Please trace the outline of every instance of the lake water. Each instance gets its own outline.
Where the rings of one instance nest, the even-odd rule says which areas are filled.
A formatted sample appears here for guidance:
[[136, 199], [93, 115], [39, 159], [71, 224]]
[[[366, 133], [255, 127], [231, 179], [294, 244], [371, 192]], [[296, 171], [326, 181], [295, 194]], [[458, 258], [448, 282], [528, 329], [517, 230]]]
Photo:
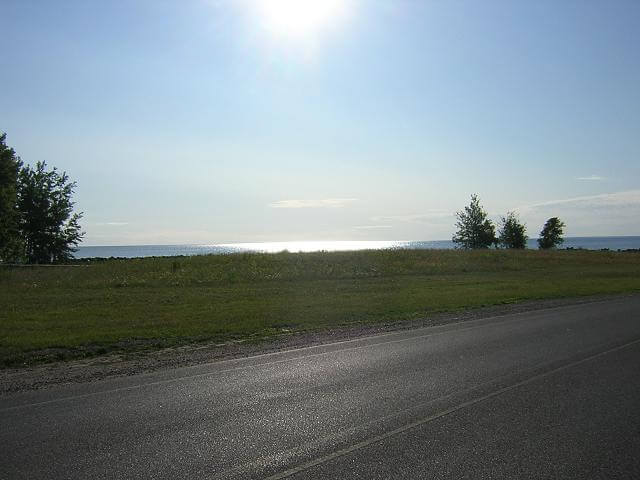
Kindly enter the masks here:
[[[452, 249], [456, 246], [449, 239], [440, 241], [306, 241], [251, 243], [197, 245], [184, 244], [180, 245], [145, 245], [123, 246], [81, 246], [75, 254], [75, 258], [116, 257], [128, 258], [156, 256], [185, 256], [209, 254], [223, 254], [247, 252], [261, 252], [274, 253], [286, 250], [292, 252], [333, 251], [344, 251], [374, 249]], [[608, 237], [567, 237], [561, 248], [580, 248], [594, 250], [606, 249], [613, 250], [640, 249], [640, 236], [612, 236]], [[537, 249], [536, 239], [529, 239], [528, 248]]]

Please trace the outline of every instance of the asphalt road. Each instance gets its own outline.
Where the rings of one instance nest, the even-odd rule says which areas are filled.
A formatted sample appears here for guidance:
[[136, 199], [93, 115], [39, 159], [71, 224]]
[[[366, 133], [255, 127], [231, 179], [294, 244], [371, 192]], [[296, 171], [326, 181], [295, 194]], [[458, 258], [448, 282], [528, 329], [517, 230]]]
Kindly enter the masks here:
[[205, 478], [364, 478], [564, 478], [640, 478], [640, 296], [603, 301], [376, 336], [350, 341], [133, 377], [8, 396], [0, 399], [0, 479]]

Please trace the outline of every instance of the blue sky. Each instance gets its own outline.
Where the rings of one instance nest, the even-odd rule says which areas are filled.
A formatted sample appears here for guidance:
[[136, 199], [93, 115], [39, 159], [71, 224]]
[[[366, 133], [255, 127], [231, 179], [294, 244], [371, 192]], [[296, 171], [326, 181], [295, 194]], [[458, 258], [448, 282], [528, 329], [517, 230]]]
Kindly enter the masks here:
[[298, 19], [298, 27], [273, 23], [270, 1], [286, 9], [287, 0], [82, 1], [48, 2], [5, 0], [0, 3], [3, 22], [3, 54], [0, 58], [0, 129], [25, 162], [47, 161], [77, 180], [77, 208], [84, 212], [85, 244], [206, 243], [293, 240], [430, 240], [451, 238], [455, 215], [476, 192], [493, 218], [516, 209], [534, 237], [549, 216], [559, 216], [567, 223], [567, 235], [640, 235], [640, 1], [418, 1], [332, 0], [338, 7], [321, 19]]

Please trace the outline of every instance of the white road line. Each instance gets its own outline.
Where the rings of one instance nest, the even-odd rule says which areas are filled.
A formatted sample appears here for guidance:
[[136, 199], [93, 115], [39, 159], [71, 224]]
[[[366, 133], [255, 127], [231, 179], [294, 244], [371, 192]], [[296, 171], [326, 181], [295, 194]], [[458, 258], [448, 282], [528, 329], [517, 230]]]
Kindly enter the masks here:
[[[434, 337], [452, 333], [463, 332], [491, 326], [499, 325], [523, 319], [517, 319], [507, 318], [500, 321], [492, 322], [474, 326], [424, 334], [411, 336], [410, 337], [344, 348], [322, 352], [302, 355], [294, 357], [251, 365], [240, 366], [226, 369], [162, 380], [106, 390], [58, 398], [45, 401], [0, 408], [0, 412], [15, 410], [52, 404], [60, 402], [86, 398], [111, 393], [136, 390], [146, 387], [178, 382], [191, 379], [212, 376], [229, 372], [267, 366], [322, 356], [384, 345], [407, 342], [425, 338]], [[334, 345], [334, 344], [323, 345], [323, 347]], [[367, 338], [376, 338], [374, 337], [364, 337]]]
[[[178, 382], [191, 379], [211, 376], [236, 371], [300, 360], [337, 353], [390, 344], [406, 342], [424, 338], [439, 336], [451, 333], [463, 332], [496, 325], [524, 320], [524, 315], [532, 315], [553, 310], [562, 310], [582, 307], [586, 304], [601, 303], [612, 303], [620, 300], [616, 299], [581, 303], [508, 314], [430, 327], [423, 327], [415, 330], [447, 329], [442, 331], [410, 336], [410, 337], [332, 350], [311, 354], [305, 354], [285, 359], [236, 367], [208, 372], [149, 382], [128, 386], [57, 398], [45, 401], [28, 403], [9, 407], [0, 408], [0, 412], [11, 411], [53, 404], [61, 402], [87, 398], [112, 393], [136, 390], [147, 387]], [[268, 353], [254, 356], [207, 364], [197, 365], [193, 368], [219, 365], [228, 362], [239, 362], [268, 356], [283, 355], [293, 352], [322, 348], [329, 348], [333, 346], [369, 340], [394, 335], [410, 334], [411, 330], [398, 331], [326, 344]], [[470, 323], [474, 325], [464, 328], [454, 328]]]
[[425, 424], [471, 406], [485, 401], [541, 379], [585, 363], [606, 355], [629, 347], [633, 345], [640, 344], [640, 338], [619, 346], [599, 353], [534, 376], [530, 378], [480, 397], [471, 400], [395, 429], [380, 435], [375, 436], [346, 448], [341, 449], [335, 452], [266, 478], [266, 480], [277, 480], [286, 478], [332, 460], [343, 456], [414, 428]]

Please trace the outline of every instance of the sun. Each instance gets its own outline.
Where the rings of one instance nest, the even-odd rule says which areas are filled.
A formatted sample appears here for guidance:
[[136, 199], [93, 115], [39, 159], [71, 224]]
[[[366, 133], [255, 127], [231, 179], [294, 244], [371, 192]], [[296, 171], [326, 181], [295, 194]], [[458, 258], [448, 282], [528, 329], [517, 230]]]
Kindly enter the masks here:
[[299, 37], [308, 37], [315, 36], [323, 30], [331, 28], [344, 19], [347, 12], [347, 0], [257, 0], [258, 13], [265, 28], [276, 35]]

